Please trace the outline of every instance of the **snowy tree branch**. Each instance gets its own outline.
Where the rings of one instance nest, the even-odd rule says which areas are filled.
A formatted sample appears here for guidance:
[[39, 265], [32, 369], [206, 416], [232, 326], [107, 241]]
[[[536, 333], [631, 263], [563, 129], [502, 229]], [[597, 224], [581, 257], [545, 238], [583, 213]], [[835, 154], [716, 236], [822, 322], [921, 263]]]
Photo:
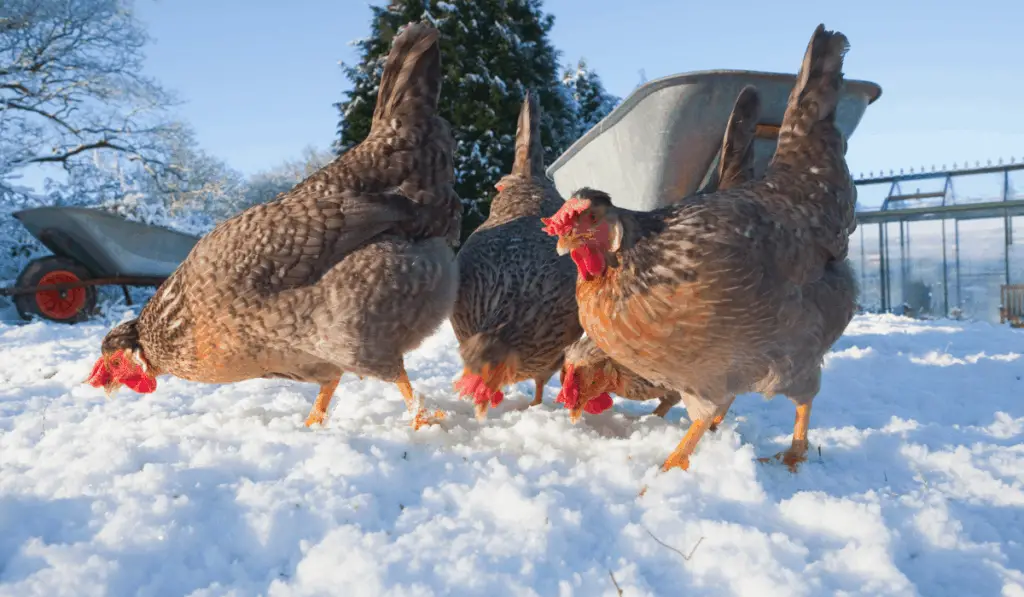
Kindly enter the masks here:
[[84, 157], [94, 150], [124, 154], [127, 159], [146, 164], [146, 170], [158, 175], [174, 175], [173, 169], [166, 169], [167, 139], [177, 127], [166, 120], [166, 109], [174, 103], [173, 96], [142, 74], [143, 49], [149, 38], [132, 13], [132, 0], [4, 0], [4, 16], [0, 22], [0, 183], [18, 170], [34, 164], [59, 163], [68, 167], [68, 162]]

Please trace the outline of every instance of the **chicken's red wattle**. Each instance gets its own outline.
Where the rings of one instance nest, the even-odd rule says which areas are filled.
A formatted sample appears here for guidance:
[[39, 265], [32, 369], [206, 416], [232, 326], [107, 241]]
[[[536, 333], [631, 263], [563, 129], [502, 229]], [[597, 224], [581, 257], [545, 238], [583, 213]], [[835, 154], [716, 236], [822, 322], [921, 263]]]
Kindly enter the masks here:
[[585, 245], [571, 251], [571, 256], [581, 275], [587, 280], [604, 272], [605, 263], [603, 254], [598, 250]]
[[606, 392], [588, 401], [584, 407], [584, 409], [587, 413], [594, 414], [599, 414], [609, 409], [614, 405], [613, 400], [610, 395]]

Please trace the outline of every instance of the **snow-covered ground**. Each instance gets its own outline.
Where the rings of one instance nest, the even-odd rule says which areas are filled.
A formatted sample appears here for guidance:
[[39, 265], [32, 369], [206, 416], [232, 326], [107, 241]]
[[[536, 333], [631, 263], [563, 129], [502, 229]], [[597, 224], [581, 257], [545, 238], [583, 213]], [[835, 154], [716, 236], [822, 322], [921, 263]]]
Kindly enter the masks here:
[[100, 340], [111, 321], [76, 326], [0, 324], [0, 594], [12, 596], [195, 596], [301, 595], [376, 596], [476, 595], [483, 596], [823, 595], [1022, 596], [1024, 587], [1024, 334], [988, 324], [928, 323], [888, 316], [857, 317], [828, 358], [822, 391], [812, 414], [812, 459], [798, 474], [754, 461], [787, 446], [795, 410], [787, 400], [740, 396], [720, 431], [703, 439], [688, 472], [657, 473], [658, 467], [683, 434], [686, 410], [677, 407], [665, 421], [649, 415], [655, 404], [623, 403], [574, 427], [554, 401], [558, 379], [549, 386], [544, 407], [526, 409], [531, 388], [523, 384], [482, 424], [473, 419], [471, 405], [454, 399], [451, 384], [460, 369], [452, 333], [447, 326], [406, 359], [415, 388], [450, 415], [444, 426], [412, 431], [397, 387], [347, 376], [339, 387], [327, 427], [311, 431], [302, 426], [317, 388], [284, 381], [253, 381], [227, 386], [200, 385], [162, 377], [157, 393], [143, 398], [125, 391], [112, 399], [81, 383], [98, 354]]

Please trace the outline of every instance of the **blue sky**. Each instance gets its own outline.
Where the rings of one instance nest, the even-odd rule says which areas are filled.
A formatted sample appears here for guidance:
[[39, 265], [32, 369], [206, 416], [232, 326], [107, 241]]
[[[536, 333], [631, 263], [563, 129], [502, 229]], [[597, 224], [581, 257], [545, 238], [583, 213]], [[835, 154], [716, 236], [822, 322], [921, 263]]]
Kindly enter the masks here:
[[[843, 2], [791, 0], [787, 2], [652, 0], [546, 0], [545, 8], [557, 18], [551, 38], [566, 62], [584, 56], [614, 94], [625, 96], [639, 83], [641, 68], [649, 79], [680, 72], [719, 68], [795, 72], [811, 32], [820, 21], [847, 34], [852, 46], [846, 62], [847, 77], [874, 80], [883, 87], [883, 97], [870, 107], [850, 143], [848, 158], [853, 172], [1002, 158], [1024, 159], [1024, 41], [1024, 3], [1007, 1], [933, 2], [927, 5], [906, 0]], [[179, 114], [193, 124], [205, 149], [248, 174], [297, 156], [304, 146], [328, 147], [334, 137], [338, 114], [333, 106], [347, 86], [337, 61], [357, 58], [348, 42], [368, 34], [370, 10], [367, 0], [296, 0], [288, 5], [278, 0], [138, 0], [137, 10], [156, 40], [147, 53], [147, 70], [186, 101]]]

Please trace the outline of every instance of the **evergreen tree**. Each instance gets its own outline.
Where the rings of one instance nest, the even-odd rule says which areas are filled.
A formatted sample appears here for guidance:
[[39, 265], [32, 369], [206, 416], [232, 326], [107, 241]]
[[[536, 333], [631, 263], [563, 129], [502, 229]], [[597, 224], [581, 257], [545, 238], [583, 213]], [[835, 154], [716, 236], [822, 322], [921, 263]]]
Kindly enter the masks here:
[[620, 98], [608, 93], [605, 89], [597, 73], [587, 67], [585, 60], [581, 58], [575, 67], [567, 66], [563, 75], [563, 83], [567, 89], [575, 119], [574, 140], [579, 138], [609, 114], [621, 102]]
[[464, 204], [463, 238], [486, 218], [495, 182], [510, 170], [514, 155], [514, 140], [519, 109], [527, 89], [538, 93], [543, 115], [541, 135], [549, 164], [577, 137], [576, 116], [558, 74], [558, 54], [548, 39], [554, 18], [541, 12], [541, 0], [450, 0], [444, 3], [427, 0], [393, 0], [389, 5], [372, 7], [371, 36], [353, 43], [359, 48], [359, 64], [342, 66], [352, 86], [338, 106], [341, 116], [335, 150], [340, 153], [360, 142], [369, 131], [379, 80], [390, 45], [399, 28], [411, 21], [427, 20], [440, 30], [444, 81], [440, 103], [442, 116], [451, 123], [457, 146], [455, 159], [456, 189]]

